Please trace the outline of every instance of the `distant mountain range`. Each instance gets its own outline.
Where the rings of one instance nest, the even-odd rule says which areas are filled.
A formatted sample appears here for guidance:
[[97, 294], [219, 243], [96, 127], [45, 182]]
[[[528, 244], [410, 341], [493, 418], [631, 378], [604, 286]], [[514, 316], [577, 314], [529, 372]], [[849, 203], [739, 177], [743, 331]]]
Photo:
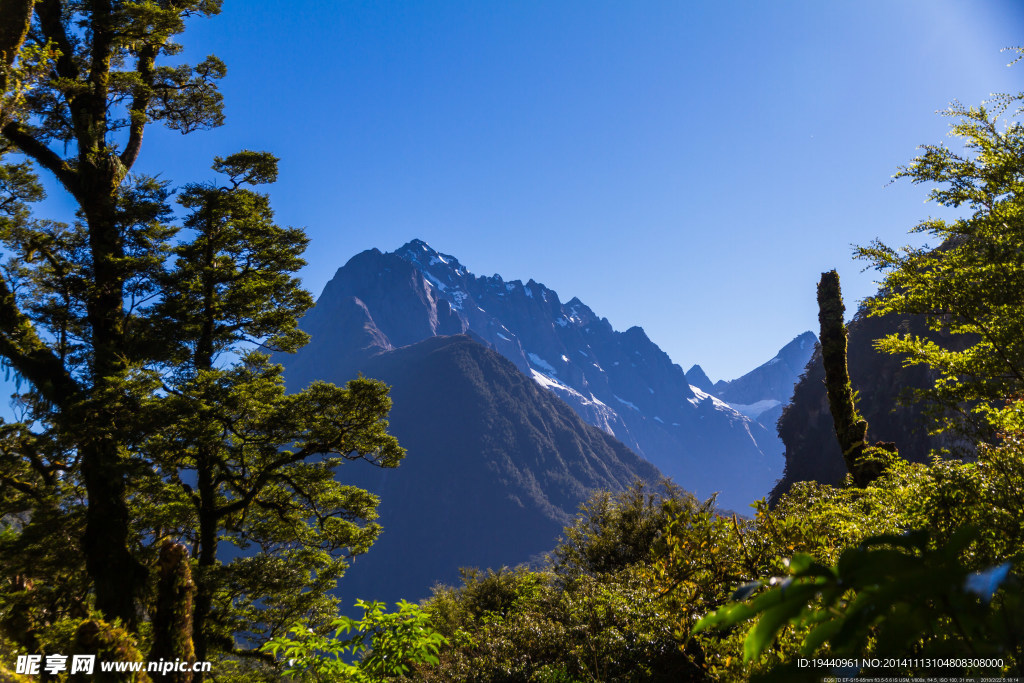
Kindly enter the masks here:
[[[752, 500], [766, 495], [782, 473], [783, 459], [773, 425], [765, 426], [702, 389], [693, 390], [686, 374], [638, 326], [619, 333], [576, 297], [562, 304], [557, 293], [536, 282], [474, 276], [453, 256], [439, 253], [420, 240], [413, 240], [392, 253], [383, 253], [375, 249], [360, 253], [339, 269], [301, 325], [313, 339], [297, 356], [285, 360], [289, 372], [315, 378], [326, 366], [356, 369], [363, 359], [435, 336], [468, 333], [509, 360], [521, 371], [568, 403], [585, 421], [614, 436], [690, 491], [704, 498], [717, 490], [721, 505], [743, 511]], [[768, 400], [786, 401], [773, 394]]]
[[[718, 380], [713, 386], [699, 365], [695, 365], [686, 373], [692, 384], [728, 403], [735, 410], [759, 422], [775, 436], [777, 422], [793, 395], [794, 389], [815, 349], [817, 338], [812, 332], [807, 331], [798, 336], [786, 345], [770, 360], [739, 378], [729, 381]], [[781, 453], [783, 449], [781, 440], [775, 439], [775, 452]]]
[[719, 491], [718, 505], [746, 513], [749, 502], [766, 495], [782, 473], [782, 447], [764, 414], [788, 401], [801, 353], [809, 357], [814, 335], [801, 335], [771, 360], [736, 381], [712, 385], [697, 367], [687, 375], [636, 326], [620, 333], [577, 298], [563, 304], [555, 292], [536, 282], [474, 276], [454, 258], [415, 240], [388, 254], [374, 249], [356, 255], [338, 271], [300, 324], [312, 341], [295, 355], [280, 357], [290, 389], [300, 388], [317, 378], [341, 384], [360, 373], [392, 385], [391, 429], [409, 454], [396, 471], [354, 466], [345, 469], [346, 482], [378, 493], [384, 533], [369, 555], [357, 560], [342, 584], [348, 603], [358, 597], [388, 600], [423, 597], [435, 581], [456, 582], [459, 566], [492, 567], [515, 564], [552, 548], [580, 505], [594, 489], [621, 490], [638, 479], [654, 484], [663, 473], [702, 498]]

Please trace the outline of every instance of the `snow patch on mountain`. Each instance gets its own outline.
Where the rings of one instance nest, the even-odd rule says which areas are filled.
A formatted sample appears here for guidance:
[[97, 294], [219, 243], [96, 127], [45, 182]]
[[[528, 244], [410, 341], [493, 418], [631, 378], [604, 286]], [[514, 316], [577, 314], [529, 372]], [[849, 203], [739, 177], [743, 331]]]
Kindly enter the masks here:
[[435, 286], [443, 292], [447, 290], [447, 285], [442, 282], [432, 274], [426, 271], [421, 271], [425, 278], [427, 283]]
[[455, 290], [451, 292], [452, 307], [459, 310], [463, 310], [463, 304], [466, 299], [469, 295], [465, 292], [460, 290]]
[[614, 398], [619, 402], [628, 407], [634, 410], [639, 412], [640, 410], [635, 404], [622, 398], [617, 395], [613, 394]]
[[730, 405], [714, 396], [701, 390], [697, 386], [690, 385], [690, 389], [694, 393], [694, 397], [687, 399], [692, 405], [697, 406], [710, 400], [715, 409], [728, 412], [733, 412], [734, 410]]
[[751, 404], [747, 404], [729, 403], [728, 405], [738, 412], [752, 419], [756, 419], [765, 412], [782, 404], [781, 401], [773, 399], [764, 399]]
[[557, 374], [557, 372], [553, 366], [545, 360], [536, 354], [531, 352], [527, 352], [527, 355], [531, 363], [536, 366], [553, 374]]
[[582, 407], [587, 412], [590, 422], [610, 435], [615, 436], [612, 424], [618, 421], [618, 417], [614, 411], [591, 393], [587, 396], [549, 376], [548, 376], [530, 367], [531, 377], [541, 386], [551, 391], [571, 405], [575, 404]]

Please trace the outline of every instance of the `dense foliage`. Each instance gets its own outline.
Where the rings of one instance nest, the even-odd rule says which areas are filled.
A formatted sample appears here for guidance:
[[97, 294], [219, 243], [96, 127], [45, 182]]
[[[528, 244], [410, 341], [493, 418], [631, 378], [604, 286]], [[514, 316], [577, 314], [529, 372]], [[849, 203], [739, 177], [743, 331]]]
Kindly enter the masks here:
[[[113, 0], [105, 2], [1, 0], [0, 5], [0, 292], [0, 363], [22, 383], [15, 399], [21, 420], [0, 426], [0, 655], [69, 653], [82, 633], [110, 634], [122, 652], [216, 661], [219, 679], [274, 676], [258, 645], [296, 625], [324, 627], [336, 614], [332, 591], [352, 555], [366, 551], [378, 533], [375, 496], [342, 483], [339, 467], [356, 458], [392, 468], [404, 453], [386, 429], [390, 401], [384, 384], [359, 378], [342, 388], [318, 382], [289, 396], [269, 353], [294, 351], [307, 340], [296, 321], [313, 303], [295, 275], [308, 240], [301, 230], [276, 225], [268, 197], [254, 188], [277, 177], [277, 158], [248, 149], [213, 161], [222, 183], [191, 183], [173, 191], [167, 181], [133, 174], [147, 127], [157, 123], [184, 134], [222, 125], [222, 101], [216, 85], [226, 66], [213, 55], [195, 65], [164, 63], [179, 53], [186, 20], [219, 13], [220, 0]], [[68, 223], [38, 219], [32, 207], [45, 196], [36, 172], [49, 174], [77, 209]], [[186, 581], [161, 581], [158, 551], [170, 541]], [[180, 564], [187, 549], [195, 566]]]
[[872, 314], [926, 315], [932, 335], [891, 334], [879, 341], [879, 347], [904, 359], [905, 364], [923, 364], [938, 373], [938, 380], [923, 395], [951, 413], [942, 428], [956, 427], [978, 438], [991, 439], [991, 415], [1008, 400], [1024, 396], [1024, 340], [1020, 323], [1024, 316], [1024, 265], [1020, 256], [1024, 243], [1024, 123], [1020, 120], [1024, 99], [1024, 94], [996, 96], [984, 105], [970, 108], [955, 102], [943, 115], [954, 118], [950, 134], [963, 148], [958, 150], [942, 145], [928, 145], [911, 164], [901, 169], [897, 177], [931, 185], [930, 200], [961, 215], [957, 219], [928, 218], [913, 229], [937, 239], [939, 244], [896, 249], [878, 242], [857, 252], [885, 275], [882, 292], [868, 302]]
[[387, 613], [382, 603], [360, 601], [355, 604], [365, 612], [360, 620], [342, 615], [330, 622], [333, 633], [321, 634], [300, 626], [293, 627], [287, 634], [276, 637], [264, 645], [263, 649], [288, 663], [284, 672], [287, 677], [302, 681], [348, 681], [352, 683], [372, 683], [406, 674], [417, 664], [433, 665], [438, 663], [437, 651], [446, 640], [430, 626], [428, 616], [417, 606], [401, 600], [395, 613]]
[[679, 680], [678, 671], [693, 668], [675, 635], [652, 565], [653, 548], [666, 525], [679, 514], [708, 515], [707, 508], [674, 487], [652, 492], [639, 485], [616, 497], [600, 493], [582, 508], [578, 521], [566, 530], [566, 539], [552, 554], [542, 570], [521, 568], [482, 572], [467, 569], [462, 588], [439, 587], [425, 607], [434, 625], [451, 644], [442, 650], [440, 666], [420, 669], [412, 679], [432, 681], [548, 681]]

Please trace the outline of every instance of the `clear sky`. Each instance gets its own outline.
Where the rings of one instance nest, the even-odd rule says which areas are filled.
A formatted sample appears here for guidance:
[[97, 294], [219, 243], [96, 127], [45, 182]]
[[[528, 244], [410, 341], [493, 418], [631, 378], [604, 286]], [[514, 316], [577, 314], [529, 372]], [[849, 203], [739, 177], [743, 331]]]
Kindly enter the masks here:
[[1012, 56], [999, 48], [1024, 44], [1024, 3], [1006, 0], [708, 1], [516, 1], [318, 2], [311, 0], [225, 0], [221, 16], [195, 21], [181, 38], [191, 61], [213, 52], [227, 62], [225, 127], [183, 138], [172, 132], [150, 132], [139, 167], [179, 183], [212, 179], [211, 158], [245, 148], [269, 150], [282, 158], [280, 181], [270, 190], [281, 223], [305, 227], [312, 239], [303, 281], [316, 294], [350, 256], [370, 247], [391, 251], [415, 236], [456, 257], [474, 273], [543, 282], [566, 300], [576, 295], [620, 330], [639, 324], [683, 368], [699, 362], [713, 379], [732, 378], [765, 361], [794, 336], [816, 326], [815, 285], [821, 271], [839, 268], [848, 304], [873, 292], [875, 275], [851, 260], [851, 246], [875, 239], [904, 244], [907, 230], [930, 213], [923, 188], [887, 181], [919, 144], [944, 141], [948, 122], [934, 113], [953, 99], [976, 104], [993, 92], [1024, 90], [1024, 63], [1007, 69]]

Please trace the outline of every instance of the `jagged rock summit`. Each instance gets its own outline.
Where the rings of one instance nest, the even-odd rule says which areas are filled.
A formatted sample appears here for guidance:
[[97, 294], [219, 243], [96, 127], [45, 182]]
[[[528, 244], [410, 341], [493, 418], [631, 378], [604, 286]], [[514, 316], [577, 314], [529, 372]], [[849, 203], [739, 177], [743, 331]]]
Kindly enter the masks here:
[[703, 369], [700, 365], [693, 365], [685, 374], [691, 386], [697, 388], [706, 393], [714, 394], [714, 385]]
[[[792, 399], [795, 387], [814, 352], [818, 339], [811, 331], [805, 331], [787, 344], [770, 360], [738, 378], [730, 381], [718, 381], [709, 392], [724, 401], [741, 413], [760, 422], [774, 433], [777, 422], [786, 406]], [[782, 441], [777, 441], [780, 450]]]
[[782, 472], [782, 454], [765, 454], [758, 442], [774, 442], [774, 433], [701, 389], [694, 390], [685, 373], [637, 326], [620, 333], [576, 297], [563, 303], [556, 292], [535, 281], [505, 280], [499, 275], [481, 277], [473, 275], [453, 256], [440, 253], [421, 240], [414, 240], [387, 254], [373, 248], [356, 255], [339, 269], [301, 325], [312, 341], [292, 358], [283, 359], [289, 375], [344, 380], [370, 357], [440, 335], [466, 334], [504, 356], [522, 372], [569, 404], [585, 421], [613, 435], [687, 489], [702, 497], [720, 491], [719, 505], [743, 511], [752, 500], [766, 495]]

